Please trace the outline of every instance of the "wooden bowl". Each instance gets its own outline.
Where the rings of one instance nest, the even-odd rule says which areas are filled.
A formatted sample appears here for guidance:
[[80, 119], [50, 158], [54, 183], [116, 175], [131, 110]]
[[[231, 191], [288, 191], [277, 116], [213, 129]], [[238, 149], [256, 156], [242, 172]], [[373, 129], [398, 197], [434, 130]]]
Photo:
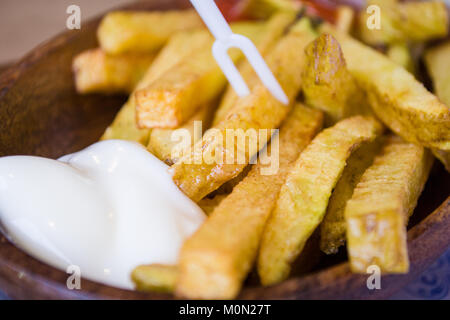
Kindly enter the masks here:
[[[0, 75], [0, 156], [24, 154], [55, 158], [81, 149], [97, 141], [126, 98], [122, 97], [97, 95], [81, 96], [75, 93], [71, 69], [72, 58], [82, 51], [96, 46], [96, 29], [100, 19], [95, 19], [88, 23], [84, 23], [81, 30], [66, 32], [39, 46], [17, 64]], [[320, 257], [320, 261], [307, 273], [293, 277], [278, 285], [264, 288], [257, 285], [246, 284], [239, 298], [246, 299], [362, 299], [386, 298], [415, 278], [440, 256], [450, 244], [450, 217], [449, 176], [440, 164], [436, 164], [411, 222], [408, 238], [411, 269], [409, 274], [382, 277], [382, 290], [369, 291], [366, 285], [367, 277], [351, 274], [344, 252], [334, 257]], [[104, 299], [165, 299], [173, 296], [154, 293], [143, 293], [119, 289], [82, 279], [82, 290], [68, 290], [66, 286], [67, 274], [49, 266], [31, 257], [0, 236], [0, 288], [12, 298], [39, 299], [93, 298]], [[143, 10], [186, 8], [186, 1], [170, 0], [154, 0], [130, 5], [124, 9]]]

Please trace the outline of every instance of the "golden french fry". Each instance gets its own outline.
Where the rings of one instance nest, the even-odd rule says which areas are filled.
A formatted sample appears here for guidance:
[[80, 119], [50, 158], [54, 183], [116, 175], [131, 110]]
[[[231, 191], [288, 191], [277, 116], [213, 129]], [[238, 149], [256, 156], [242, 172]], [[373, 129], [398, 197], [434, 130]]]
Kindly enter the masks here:
[[[140, 89], [135, 92], [137, 123], [139, 128], [177, 128], [192, 116], [200, 106], [216, 98], [222, 91], [226, 84], [226, 78], [212, 55], [211, 47], [213, 42], [198, 50], [169, 70], [156, 81], [144, 88]], [[264, 31], [264, 23], [254, 22], [242, 22], [231, 25], [233, 31], [244, 35], [256, 42]], [[235, 49], [230, 51], [230, 57], [235, 63], [243, 57], [242, 53]]]
[[267, 18], [273, 14], [277, 12], [284, 12], [291, 13], [295, 15], [300, 11], [301, 5], [297, 2], [289, 0], [244, 0], [241, 5], [242, 9], [242, 15], [252, 17], [252, 18], [263, 19]]
[[[447, 42], [439, 46], [432, 48], [426, 51], [424, 58], [429, 73], [433, 81], [434, 91], [439, 98], [446, 106], [450, 106], [450, 42]], [[446, 150], [432, 149], [435, 156], [445, 165], [446, 169], [450, 172], [450, 151]]]
[[93, 49], [82, 52], [74, 58], [72, 67], [75, 75], [75, 83], [77, 92], [84, 94], [97, 92], [102, 93], [131, 93], [132, 91], [148, 69], [155, 57], [155, 54], [145, 54], [139, 55], [135, 54], [111, 55], [106, 54], [100, 49]]
[[[181, 296], [191, 298], [214, 299], [227, 299], [234, 298], [238, 293], [244, 280], [253, 265], [265, 222], [276, 202], [277, 196], [291, 165], [302, 151], [321, 128], [323, 116], [320, 111], [309, 109], [297, 104], [281, 127], [279, 134], [279, 169], [275, 174], [265, 175], [261, 170], [265, 165], [261, 163], [254, 165], [248, 174], [214, 210], [206, 221], [194, 235], [185, 242], [180, 254], [179, 267], [180, 273], [176, 288], [176, 293]], [[274, 147], [268, 153], [277, 152]]]
[[209, 198], [207, 197], [203, 199], [198, 202], [199, 207], [205, 212], [205, 214], [209, 216], [215, 209], [227, 196], [227, 194], [218, 194], [213, 197], [214, 198]]
[[149, 291], [165, 293], [170, 293], [174, 291], [175, 286], [178, 276], [178, 269], [176, 266], [153, 264], [149, 265], [140, 265], [134, 269], [131, 275], [132, 280], [135, 285], [137, 290], [142, 291]]
[[112, 54], [133, 53], [151, 53], [156, 51], [164, 46], [171, 36], [178, 32], [204, 27], [201, 19], [194, 10], [189, 10], [181, 11], [177, 10], [175, 11], [154, 11], [150, 12], [116, 11], [108, 14], [102, 19], [97, 33], [99, 42], [102, 49], [106, 52]]
[[345, 211], [345, 216], [347, 228], [347, 244], [352, 272], [366, 273], [367, 267], [371, 265], [377, 265], [383, 273], [408, 273], [409, 266], [406, 229], [407, 222], [415, 207], [419, 196], [427, 179], [433, 160], [429, 152], [422, 147], [411, 143], [404, 142], [400, 137], [390, 136], [380, 155], [376, 157], [373, 164], [368, 168], [355, 188], [352, 198], [348, 201]]
[[431, 149], [431, 150], [435, 157], [441, 161], [444, 165], [447, 171], [450, 172], [450, 152], [448, 151], [443, 151], [435, 149]]
[[337, 7], [337, 15], [336, 28], [340, 31], [346, 33], [350, 33], [354, 24], [355, 20], [355, 12], [352, 7], [351, 7], [343, 5]]
[[324, 26], [325, 31], [333, 34], [339, 42], [346, 58], [348, 68], [360, 85], [366, 90], [371, 107], [377, 116], [393, 131], [402, 137], [407, 141], [420, 144], [431, 149], [436, 149], [436, 152], [444, 153], [450, 151], [450, 109], [435, 96], [426, 90], [424, 86], [414, 78], [414, 76], [382, 54], [345, 35], [334, 30], [329, 26]]
[[404, 68], [412, 74], [415, 74], [415, 64], [409, 48], [407, 44], [405, 43], [395, 43], [390, 45], [386, 54], [393, 61]]
[[[268, 54], [273, 49], [277, 42], [283, 35], [286, 30], [295, 19], [295, 14], [285, 12], [279, 13], [272, 16], [265, 27], [265, 31], [261, 40], [257, 42], [257, 47], [260, 53], [264, 56]], [[215, 114], [213, 121], [213, 126], [216, 125], [225, 118], [238, 99], [238, 96], [232, 87], [228, 85], [220, 104]], [[239, 70], [247, 85], [251, 90], [258, 82], [258, 77], [249, 62], [246, 59], [240, 63]]]
[[[262, 147], [270, 137], [266, 135], [267, 132], [260, 134], [260, 129], [270, 130], [278, 127], [291, 108], [276, 100], [261, 82], [252, 88], [250, 96], [238, 99], [228, 116], [211, 130], [207, 131], [201, 141], [197, 142], [191, 152], [170, 168], [173, 175], [173, 179], [180, 189], [194, 201], [198, 201], [221, 185], [237, 176], [245, 167], [248, 163], [250, 158]], [[267, 63], [292, 103], [301, 87], [301, 78], [300, 71], [304, 63], [304, 56], [300, 51], [315, 37], [308, 20], [302, 20], [298, 22], [304, 28], [297, 27], [282, 39], [266, 59]], [[238, 143], [226, 143], [223, 138], [227, 136], [227, 130], [234, 130], [235, 133], [242, 132], [246, 134], [256, 134], [259, 143], [256, 150], [247, 150], [246, 146]], [[243, 156], [241, 161], [226, 161], [229, 154]], [[220, 160], [209, 161], [210, 155]], [[200, 163], [195, 161], [200, 157]]]
[[[173, 66], [193, 52], [204, 46], [209, 44], [212, 40], [211, 35], [205, 30], [194, 30], [180, 33], [173, 36], [158, 55], [153, 63], [137, 86], [138, 89], [145, 87], [153, 82]], [[113, 123], [107, 128], [101, 140], [114, 139], [119, 139], [135, 141], [146, 145], [151, 131], [147, 129], [139, 129], [136, 124], [136, 117], [134, 96], [132, 94], [128, 100], [118, 113]]]
[[426, 66], [431, 77], [433, 82], [434, 90], [437, 96], [448, 106], [450, 106], [450, 42], [445, 42], [445, 43], [436, 47], [429, 49], [425, 52], [424, 58]]
[[329, 201], [325, 217], [320, 226], [320, 249], [327, 254], [336, 254], [340, 246], [344, 245], [346, 234], [346, 223], [344, 213], [347, 201], [350, 199], [356, 186], [364, 172], [369, 167], [380, 150], [382, 145], [383, 139], [379, 138], [373, 142], [364, 144], [359, 148], [348, 158], [346, 166], [341, 176], [334, 189]]
[[248, 174], [252, 167], [252, 166], [253, 165], [249, 164], [234, 178], [228, 181], [223, 184], [216, 190], [212, 192], [209, 196], [211, 195], [218, 194], [218, 195], [223, 194], [230, 194], [236, 185], [238, 185]]
[[209, 103], [202, 107], [187, 121], [181, 126], [176, 129], [152, 129], [149, 138], [147, 149], [162, 161], [169, 165], [171, 165], [178, 161], [178, 159], [182, 157], [184, 151], [186, 150], [201, 138], [204, 130], [208, 125], [214, 110], [213, 103]]
[[356, 116], [342, 120], [335, 125], [321, 132], [301, 154], [288, 175], [280, 193], [276, 206], [266, 224], [262, 238], [258, 262], [258, 273], [264, 286], [277, 283], [287, 278], [291, 269], [291, 265], [303, 249], [306, 242], [321, 222], [325, 214], [331, 192], [339, 179], [348, 159], [352, 152], [363, 143], [373, 141], [382, 131], [382, 125], [371, 117]]
[[114, 120], [111, 124], [105, 131], [103, 135], [100, 139], [101, 140], [120, 139], [124, 140], [133, 141], [146, 145], [148, 141], [150, 130], [146, 129], [139, 129], [136, 125], [134, 103], [133, 99], [130, 98], [122, 107], [119, 111]]
[[359, 114], [367, 114], [368, 106], [364, 92], [357, 84], [354, 78], [347, 69], [345, 60], [339, 44], [335, 38], [328, 34], [323, 34], [305, 48], [307, 62], [306, 66], [302, 73], [303, 84], [302, 85], [305, 102], [312, 107], [322, 110], [326, 113], [325, 120], [325, 125], [332, 125], [338, 121], [349, 116]]
[[367, 4], [370, 8], [369, 12], [362, 10], [359, 21], [359, 33], [362, 39], [366, 42], [374, 45], [388, 43], [388, 44], [410, 42], [408, 41], [421, 42], [446, 36], [448, 31], [448, 16], [446, 7], [444, 1], [434, 1], [412, 2], [401, 3], [397, 1], [387, 0], [370, 0]]

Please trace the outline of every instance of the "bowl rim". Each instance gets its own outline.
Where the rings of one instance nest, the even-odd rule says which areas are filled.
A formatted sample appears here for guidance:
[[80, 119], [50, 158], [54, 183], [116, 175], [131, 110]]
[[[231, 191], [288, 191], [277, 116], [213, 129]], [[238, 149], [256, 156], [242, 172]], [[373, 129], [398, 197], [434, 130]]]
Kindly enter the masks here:
[[[404, 286], [417, 276], [445, 251], [450, 244], [450, 235], [447, 231], [450, 227], [450, 195], [441, 205], [415, 226], [408, 231], [408, 245], [412, 272], [406, 275], [396, 275], [382, 276], [390, 285], [384, 290], [379, 290], [370, 293], [366, 286], [366, 275], [351, 274], [349, 263], [345, 262], [308, 274], [291, 278], [279, 284], [269, 287], [244, 287], [238, 298], [243, 299], [312, 299], [316, 298], [331, 299], [341, 298], [374, 299], [385, 298], [395, 293], [400, 286]], [[68, 274], [39, 261], [13, 245], [0, 232], [0, 287], [11, 297], [26, 297], [31, 299], [37, 296], [54, 299], [175, 299], [172, 294], [147, 293], [117, 288], [82, 278], [82, 290], [69, 290], [65, 285]], [[31, 51], [16, 63], [0, 74], [0, 107], [3, 98], [21, 76], [25, 74], [27, 70], [41, 59], [67, 44], [79, 34], [77, 30], [63, 32], [44, 42]], [[83, 29], [94, 30], [102, 17], [108, 12], [115, 10], [155, 10], [180, 9], [188, 7], [188, 2], [183, 0], [152, 0], [137, 2], [109, 10], [98, 16], [83, 23]], [[432, 244], [427, 240], [431, 234], [435, 235]], [[351, 291], [346, 295], [342, 295], [342, 291]], [[435, 250], [429, 250], [431, 245]]]

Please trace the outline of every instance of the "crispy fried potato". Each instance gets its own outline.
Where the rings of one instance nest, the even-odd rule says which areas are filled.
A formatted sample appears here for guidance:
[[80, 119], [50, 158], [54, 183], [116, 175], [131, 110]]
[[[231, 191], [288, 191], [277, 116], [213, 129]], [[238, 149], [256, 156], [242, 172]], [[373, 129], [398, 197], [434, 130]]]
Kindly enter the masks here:
[[[169, 169], [173, 174], [173, 179], [180, 189], [189, 197], [195, 201], [199, 200], [239, 174], [248, 163], [250, 158], [256, 154], [257, 150], [252, 153], [244, 147], [235, 143], [227, 148], [223, 139], [226, 135], [227, 129], [239, 129], [245, 132], [255, 132], [259, 137], [259, 148], [261, 148], [269, 137], [260, 135], [258, 129], [276, 129], [291, 109], [274, 98], [261, 82], [252, 88], [251, 95], [239, 99], [223, 121], [213, 127], [214, 131], [208, 130], [202, 140], [196, 143], [191, 153], [184, 157]], [[301, 78], [300, 71], [304, 63], [304, 56], [301, 51], [315, 36], [307, 19], [299, 22], [304, 28], [297, 27], [282, 39], [266, 59], [269, 66], [292, 103], [301, 87]], [[229, 154], [243, 154], [245, 159], [241, 162], [227, 163], [223, 160], [210, 162], [203, 160], [212, 154], [217, 158], [224, 160]], [[199, 163], [194, 160], [199, 158], [203, 161]]]
[[346, 33], [350, 33], [354, 24], [355, 20], [355, 12], [352, 7], [343, 5], [337, 7], [337, 15], [336, 28], [340, 31]]
[[124, 140], [133, 141], [146, 145], [148, 141], [150, 130], [146, 129], [141, 129], [137, 128], [136, 124], [135, 115], [134, 101], [131, 97], [122, 107], [116, 116], [114, 120], [110, 126], [108, 126], [100, 140], [120, 139]]
[[155, 264], [149, 265], [140, 265], [134, 269], [131, 275], [132, 280], [135, 285], [137, 290], [142, 291], [148, 291], [164, 293], [170, 293], [174, 291], [175, 286], [178, 276], [178, 268], [175, 266]]
[[405, 36], [402, 31], [399, 30], [399, 26], [392, 25], [399, 16], [398, 9], [398, 0], [366, 0], [366, 8], [359, 12], [357, 30], [357, 36], [365, 42], [372, 45], [381, 45], [390, 41], [394, 43], [399, 42], [406, 42]]
[[324, 111], [326, 113], [325, 124], [329, 126], [344, 118], [352, 115], [368, 113], [368, 109], [365, 95], [363, 91], [357, 84], [354, 78], [347, 69], [345, 60], [338, 42], [334, 37], [328, 34], [323, 34], [305, 48], [307, 60], [307, 64], [302, 73], [303, 84], [302, 86], [306, 104]]
[[419, 196], [427, 179], [433, 160], [429, 152], [422, 147], [411, 143], [406, 143], [400, 138], [391, 136], [384, 146], [380, 155], [375, 158], [373, 165], [369, 167], [363, 175], [346, 207], [345, 214], [347, 229], [348, 252], [352, 271], [365, 274], [368, 266], [377, 265], [384, 273], [407, 273], [409, 266], [407, 246], [406, 224], [416, 205]]
[[393, 61], [404, 68], [412, 74], [415, 74], [415, 64], [409, 48], [407, 44], [405, 43], [395, 43], [390, 45], [387, 51], [387, 56]]
[[379, 28], [369, 28], [368, 24], [372, 25], [375, 20], [375, 13], [363, 10], [360, 16], [359, 23], [359, 33], [361, 38], [366, 42], [373, 45], [383, 44], [402, 43], [410, 41], [418, 42], [422, 42], [437, 38], [446, 37], [448, 30], [448, 16], [445, 3], [441, 1], [410, 2], [402, 3], [390, 0], [369, 0], [367, 6], [378, 5], [380, 16], [379, 20], [380, 24]]
[[[195, 51], [211, 42], [212, 38], [208, 31], [204, 30], [194, 30], [180, 33], [173, 36], [159, 54], [140, 82], [138, 83], [137, 88], [142, 88], [152, 83], [163, 74], [172, 67]], [[150, 130], [146, 129], [139, 129], [136, 124], [136, 117], [134, 96], [132, 94], [128, 100], [118, 113], [113, 123], [106, 130], [101, 140], [114, 139], [119, 139], [135, 141], [146, 145], [149, 137]]]
[[189, 10], [181, 11], [177, 10], [173, 11], [157, 12], [159, 11], [146, 12], [118, 11], [109, 13], [103, 18], [97, 31], [98, 40], [102, 49], [109, 54], [136, 53], [149, 53], [154, 52], [163, 47], [172, 35], [178, 32], [203, 27], [202, 20], [194, 10]]
[[[214, 102], [210, 102], [203, 106], [187, 121], [183, 125], [176, 129], [156, 129], [151, 130], [147, 147], [148, 150], [162, 161], [169, 165], [171, 165], [178, 161], [178, 159], [182, 157], [184, 151], [186, 150], [201, 138], [204, 130], [208, 125], [214, 111]], [[200, 125], [200, 132], [195, 132], [196, 124]], [[189, 133], [189, 139], [182, 139], [188, 137], [186, 133]]]
[[253, 165], [249, 164], [243, 170], [239, 175], [223, 184], [219, 188], [208, 195], [209, 196], [218, 194], [216, 195], [230, 194], [234, 188], [236, 186], [247, 176]]
[[292, 263], [302, 251], [306, 242], [321, 222], [325, 214], [329, 198], [334, 187], [339, 179], [348, 159], [352, 152], [363, 143], [373, 141], [382, 131], [382, 125], [371, 117], [357, 116], [340, 121], [335, 125], [321, 132], [302, 153], [294, 165], [281, 189], [277, 203], [264, 229], [258, 261], [258, 273], [264, 286], [277, 283], [287, 278], [290, 272]]
[[414, 78], [414, 76], [382, 54], [345, 35], [334, 30], [329, 26], [324, 26], [325, 31], [333, 34], [339, 42], [346, 58], [348, 68], [358, 82], [367, 92], [370, 104], [377, 116], [396, 133], [409, 142], [417, 143], [443, 153], [450, 151], [450, 109], [435, 96], [426, 90], [424, 86]]
[[114, 56], [106, 54], [100, 49], [93, 49], [82, 52], [74, 58], [72, 66], [75, 76], [76, 91], [82, 94], [91, 93], [131, 93], [132, 91], [148, 69], [155, 57], [155, 54], [127, 54]]
[[[226, 84], [226, 79], [211, 52], [212, 40], [211, 43], [198, 50], [188, 57], [173, 67], [156, 81], [146, 87], [135, 92], [137, 123], [139, 128], [177, 128], [192, 116], [200, 106], [216, 98], [222, 91]], [[241, 23], [232, 24], [232, 30], [248, 37], [257, 43], [264, 31], [264, 23]], [[231, 49], [230, 57], [235, 63], [244, 56], [238, 49]]]
[[441, 161], [444, 165], [447, 171], [450, 172], [450, 151], [443, 151], [435, 149], [431, 149], [431, 150], [435, 157]]
[[359, 148], [348, 158], [346, 166], [341, 176], [334, 189], [329, 201], [325, 217], [320, 227], [320, 249], [327, 254], [336, 254], [340, 246], [344, 245], [346, 234], [346, 223], [344, 213], [347, 201], [352, 197], [354, 189], [365, 171], [372, 163], [375, 157], [381, 149], [383, 139], [380, 137], [373, 142], [364, 144]]
[[284, 12], [291, 13], [295, 15], [298, 13], [302, 6], [297, 2], [290, 0], [245, 0], [239, 5], [241, 6], [242, 16], [247, 16], [252, 18], [263, 19], [270, 17], [273, 14], [277, 12]]
[[218, 194], [211, 198], [205, 197], [197, 203], [200, 208], [204, 211], [207, 216], [209, 216], [222, 201], [223, 200], [227, 197], [227, 194]]
[[[257, 45], [259, 52], [264, 56], [268, 54], [275, 46], [277, 42], [282, 36], [288, 27], [295, 19], [295, 15], [287, 12], [279, 13], [271, 17], [266, 26], [263, 38]], [[220, 104], [215, 114], [213, 121], [213, 125], [216, 125], [225, 118], [227, 114], [234, 105], [238, 99], [238, 96], [232, 87], [228, 85]], [[239, 70], [248, 87], [251, 89], [258, 83], [258, 77], [249, 62], [246, 59], [240, 63]]]
[[[322, 124], [322, 112], [306, 108], [298, 104], [294, 108], [281, 127], [279, 134], [279, 168], [276, 174], [264, 175], [260, 169], [265, 165], [260, 163], [253, 166], [249, 173], [218, 206], [214, 210], [207, 220], [194, 235], [185, 242], [181, 251], [179, 265], [180, 275], [175, 292], [181, 296], [191, 298], [214, 299], [227, 299], [234, 298], [238, 293], [245, 278], [253, 265], [265, 222], [275, 204], [278, 194], [291, 165], [320, 129]], [[276, 152], [274, 148], [269, 153]]]
[[[433, 82], [434, 90], [439, 99], [448, 106], [450, 106], [450, 42], [447, 42], [439, 46], [432, 48], [426, 51], [424, 58], [425, 58], [425, 63]], [[435, 156], [445, 165], [446, 169], [450, 172], [450, 150], [444, 150], [432, 149]]]
[[427, 69], [431, 77], [433, 82], [434, 90], [438, 97], [448, 106], [450, 106], [450, 41], [443, 44], [433, 48], [429, 49], [425, 52], [424, 58]]

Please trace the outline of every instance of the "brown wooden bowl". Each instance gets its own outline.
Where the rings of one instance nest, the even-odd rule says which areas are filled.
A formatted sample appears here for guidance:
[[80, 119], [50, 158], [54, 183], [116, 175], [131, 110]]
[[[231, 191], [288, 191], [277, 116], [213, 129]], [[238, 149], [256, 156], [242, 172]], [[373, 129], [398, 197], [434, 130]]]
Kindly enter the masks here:
[[[82, 51], [96, 46], [96, 29], [100, 19], [95, 19], [88, 23], [84, 23], [81, 30], [66, 32], [38, 47], [18, 63], [0, 76], [0, 156], [24, 154], [55, 158], [84, 148], [97, 140], [125, 100], [125, 97], [96, 95], [80, 96], [74, 90], [71, 68], [72, 57]], [[408, 275], [388, 276], [382, 278], [382, 290], [368, 291], [365, 276], [351, 274], [344, 252], [334, 257], [319, 257], [320, 261], [307, 273], [293, 277], [278, 285], [265, 288], [247, 283], [239, 297], [245, 299], [364, 299], [387, 298], [415, 278], [440, 256], [450, 244], [450, 217], [449, 176], [440, 164], [436, 164], [411, 222], [408, 234], [411, 269]], [[83, 299], [87, 298], [108, 299], [165, 299], [173, 296], [154, 293], [143, 293], [119, 289], [82, 279], [82, 290], [70, 290], [66, 288], [67, 274], [32, 258], [0, 235], [0, 288], [12, 298], [39, 299]], [[180, 8], [187, 6], [186, 0], [154, 0], [130, 5], [125, 9], [144, 10]]]

